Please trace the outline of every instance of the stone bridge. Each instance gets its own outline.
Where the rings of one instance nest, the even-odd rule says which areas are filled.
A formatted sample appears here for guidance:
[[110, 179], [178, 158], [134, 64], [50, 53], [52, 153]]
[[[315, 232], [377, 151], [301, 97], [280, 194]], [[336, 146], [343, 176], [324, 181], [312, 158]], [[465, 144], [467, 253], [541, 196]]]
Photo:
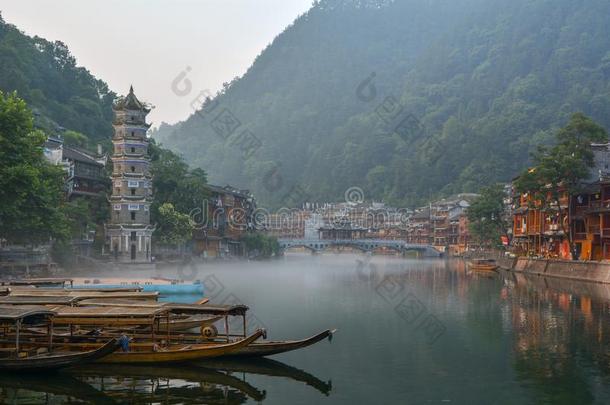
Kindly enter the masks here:
[[349, 247], [357, 249], [363, 252], [371, 252], [379, 248], [388, 248], [403, 253], [409, 251], [417, 251], [421, 257], [434, 258], [441, 257], [441, 253], [432, 246], [423, 244], [413, 244], [398, 240], [364, 239], [329, 240], [309, 239], [279, 239], [280, 249], [285, 250], [290, 248], [301, 247], [306, 248], [313, 252], [321, 252], [329, 248], [338, 247]]

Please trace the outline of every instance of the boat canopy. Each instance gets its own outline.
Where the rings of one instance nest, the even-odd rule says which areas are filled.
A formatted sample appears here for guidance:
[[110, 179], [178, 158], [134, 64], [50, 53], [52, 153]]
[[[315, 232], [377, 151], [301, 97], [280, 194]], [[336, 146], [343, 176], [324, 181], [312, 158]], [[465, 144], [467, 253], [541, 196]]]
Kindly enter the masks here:
[[109, 291], [109, 292], [101, 290], [97, 291], [85, 291], [62, 289], [57, 289], [51, 288], [47, 289], [35, 288], [25, 288], [23, 289], [13, 289], [10, 294], [12, 296], [46, 296], [68, 296], [73, 297], [79, 300], [94, 298], [113, 299], [154, 300], [158, 299], [160, 293], [156, 292], [127, 292]]
[[62, 306], [53, 308], [56, 313], [55, 319], [64, 318], [122, 318], [145, 317], [154, 317], [160, 314], [167, 312], [167, 309], [163, 307], [156, 308], [144, 307], [132, 307], [128, 308], [124, 307], [106, 307], [88, 306], [68, 307]]
[[164, 308], [150, 308], [136, 307], [132, 308], [120, 307], [96, 307], [92, 306], [80, 307], [70, 307], [60, 306], [52, 309], [57, 313], [53, 318], [54, 325], [89, 325], [121, 327], [131, 325], [141, 325], [150, 324], [152, 325], [162, 317], [165, 316], [169, 317], [169, 311]]
[[44, 306], [21, 306], [0, 305], [0, 320], [17, 321], [31, 316], [42, 315], [54, 316], [56, 312]]
[[231, 305], [216, 305], [206, 304], [202, 305], [196, 304], [177, 304], [173, 303], [169, 305], [172, 309], [173, 312], [189, 313], [189, 312], [213, 315], [232, 316], [244, 316], [249, 309], [249, 307], [241, 304]]
[[79, 305], [95, 306], [100, 307], [144, 308], [154, 308], [166, 310], [172, 313], [189, 314], [200, 314], [230, 316], [243, 316], [249, 308], [244, 305], [226, 305], [194, 304], [187, 304], [163, 302], [128, 300], [112, 300], [110, 301], [94, 299], [80, 301]]
[[55, 285], [65, 285], [66, 283], [71, 284], [73, 283], [73, 279], [69, 278], [32, 278], [29, 279], [4, 280], [0, 281], [0, 285], [10, 285], [17, 286], [19, 285], [24, 286]]
[[15, 296], [10, 295], [6, 296], [0, 297], [0, 305], [65, 305], [69, 306], [74, 304], [78, 299], [78, 297], [66, 296]]

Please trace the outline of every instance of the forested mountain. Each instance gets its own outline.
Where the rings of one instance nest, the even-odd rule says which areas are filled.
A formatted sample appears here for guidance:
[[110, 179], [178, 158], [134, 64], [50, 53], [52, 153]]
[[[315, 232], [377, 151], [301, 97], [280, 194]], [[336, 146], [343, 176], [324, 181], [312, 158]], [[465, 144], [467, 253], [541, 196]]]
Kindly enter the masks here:
[[[277, 206], [287, 202], [342, 199], [346, 188], [353, 186], [364, 188], [366, 198], [383, 199], [391, 203], [413, 205], [438, 195], [479, 190], [481, 185], [508, 180], [528, 164], [529, 155], [538, 143], [550, 142], [552, 130], [565, 124], [573, 112], [580, 111], [610, 129], [610, 3], [606, 0], [406, 0], [384, 1], [331, 0], [315, 2], [310, 11], [300, 17], [264, 50], [244, 76], [233, 80], [201, 111], [173, 127], [164, 127], [154, 135], [165, 145], [183, 154], [189, 162], [207, 169], [211, 181], [251, 188], [263, 203]], [[260, 147], [245, 148], [243, 132], [246, 128], [262, 143]], [[290, 191], [297, 185], [299, 194]]]
[[0, 15], [0, 89], [6, 93], [17, 91], [19, 97], [25, 100], [34, 113], [37, 126], [42, 127], [48, 133], [53, 133], [60, 127], [86, 134], [92, 141], [107, 140], [112, 136], [112, 102], [116, 96], [103, 81], [97, 79], [84, 68], [76, 66], [76, 60], [70, 53], [66, 45], [59, 41], [51, 42], [39, 37], [29, 37], [12, 25], [6, 23]]

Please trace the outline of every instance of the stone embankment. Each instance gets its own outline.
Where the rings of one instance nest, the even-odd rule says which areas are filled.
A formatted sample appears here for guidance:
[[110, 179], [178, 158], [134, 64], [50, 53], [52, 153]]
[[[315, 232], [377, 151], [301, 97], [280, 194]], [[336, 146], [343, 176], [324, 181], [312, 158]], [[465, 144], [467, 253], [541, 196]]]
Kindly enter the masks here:
[[587, 261], [574, 261], [551, 259], [535, 259], [524, 257], [513, 258], [507, 257], [497, 257], [497, 263], [501, 268], [527, 274], [550, 277], [597, 282], [602, 283], [610, 283], [610, 263]]

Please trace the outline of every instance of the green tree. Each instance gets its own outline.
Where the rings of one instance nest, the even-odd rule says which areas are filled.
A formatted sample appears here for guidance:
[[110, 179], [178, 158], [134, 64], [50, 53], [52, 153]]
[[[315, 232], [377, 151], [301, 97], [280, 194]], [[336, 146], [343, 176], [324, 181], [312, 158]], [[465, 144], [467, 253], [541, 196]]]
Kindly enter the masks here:
[[534, 167], [523, 172], [517, 180], [515, 184], [517, 191], [521, 193], [532, 193], [533, 200], [541, 202], [540, 209], [549, 211], [554, 210], [558, 211], [562, 230], [568, 241], [572, 258], [576, 257], [575, 247], [573, 242], [572, 227], [563, 220], [569, 207], [561, 204], [561, 197], [565, 195], [572, 196], [582, 191], [584, 181], [590, 178], [591, 171], [595, 163], [591, 143], [608, 143], [608, 135], [605, 129], [581, 113], [575, 113], [567, 125], [556, 133], [556, 144], [551, 147], [539, 147], [533, 158]]
[[0, 236], [12, 243], [33, 244], [48, 242], [53, 238], [65, 239], [69, 237], [69, 225], [64, 212], [64, 189], [63, 172], [60, 167], [49, 164], [44, 158], [43, 147], [46, 137], [41, 131], [34, 130], [32, 114], [27, 107], [25, 102], [14, 93], [6, 95], [0, 91]]
[[164, 203], [158, 209], [156, 234], [157, 242], [162, 245], [173, 246], [182, 246], [191, 239], [194, 228], [194, 225], [190, 219], [189, 215], [178, 212], [171, 203]]
[[497, 247], [501, 246], [501, 236], [506, 234], [507, 224], [504, 215], [504, 201], [505, 193], [503, 184], [497, 184], [485, 187], [480, 192], [480, 197], [471, 204], [467, 211], [467, 216], [469, 223], [469, 230], [479, 245], [487, 247]]
[[260, 258], [268, 258], [279, 254], [280, 248], [277, 238], [260, 233], [246, 234], [242, 239], [249, 254], [253, 254]]
[[185, 163], [181, 156], [169, 150], [163, 148], [159, 146], [153, 141], [150, 145], [151, 165], [152, 175], [153, 173], [154, 201], [152, 205], [152, 222], [158, 221], [159, 209], [162, 204], [167, 203], [171, 203], [176, 211], [185, 214], [189, 214], [196, 208], [202, 208], [204, 200], [208, 197], [209, 193], [207, 187], [207, 176], [204, 170], [199, 168], [190, 170], [188, 164]]

